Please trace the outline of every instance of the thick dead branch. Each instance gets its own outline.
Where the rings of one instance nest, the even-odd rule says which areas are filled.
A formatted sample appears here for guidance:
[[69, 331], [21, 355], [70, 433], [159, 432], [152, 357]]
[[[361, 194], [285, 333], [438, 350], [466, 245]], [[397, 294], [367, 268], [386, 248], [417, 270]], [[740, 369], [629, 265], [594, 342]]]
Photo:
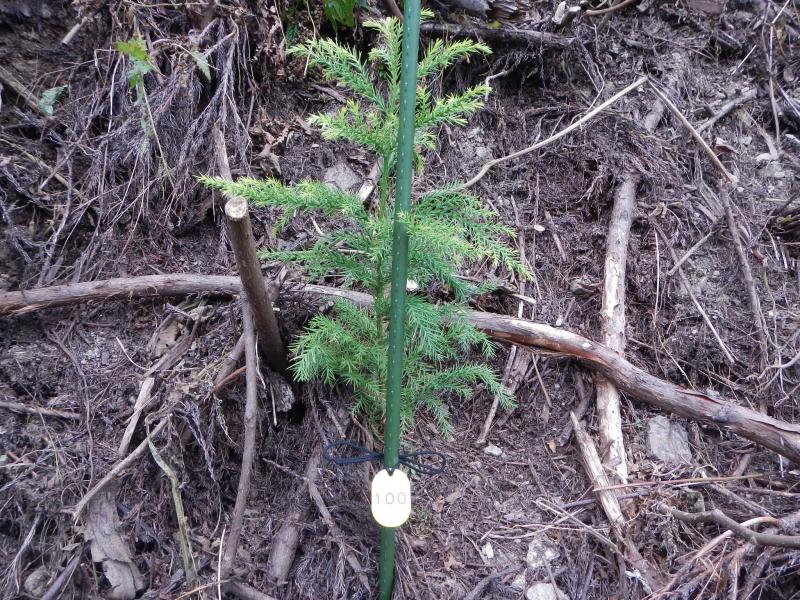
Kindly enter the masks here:
[[239, 273], [248, 303], [250, 304], [257, 333], [258, 346], [267, 365], [272, 369], [284, 374], [288, 367], [287, 355], [282, 341], [273, 309], [259, 264], [254, 241], [247, 202], [244, 198], [236, 197], [227, 201], [225, 208], [231, 242], [233, 247]]
[[[228, 230], [238, 269], [248, 301], [251, 307], [258, 337], [258, 346], [268, 366], [272, 369], [284, 374], [288, 367], [288, 361], [270, 299], [268, 287], [264, 282], [261, 272], [251, 225], [247, 200], [239, 196], [228, 200], [224, 206], [228, 225]], [[216, 149], [218, 169], [222, 178], [232, 180], [224, 138], [221, 131], [215, 127], [213, 133]]]
[[168, 297], [187, 296], [200, 294], [212, 296], [230, 297], [241, 293], [241, 284], [237, 277], [191, 274], [176, 274], [113, 279], [40, 288], [24, 291], [6, 292], [0, 293], [0, 316], [25, 314], [43, 308], [52, 308], [102, 300], [150, 297]]
[[714, 523], [730, 531], [735, 535], [746, 540], [756, 546], [771, 546], [800, 549], [800, 536], [783, 535], [770, 533], [760, 533], [747, 528], [728, 516], [719, 509], [708, 511], [693, 513], [686, 512], [675, 509], [663, 503], [659, 503], [656, 508], [662, 512], [689, 524]]
[[237, 551], [250, 489], [251, 473], [254, 460], [257, 428], [258, 382], [258, 372], [257, 357], [255, 347], [255, 331], [252, 312], [248, 303], [243, 301], [242, 309], [244, 345], [246, 366], [246, 400], [244, 414], [244, 435], [241, 467], [239, 477], [236, 500], [231, 518], [231, 528], [223, 552], [219, 577], [224, 580], [231, 572]]
[[[625, 334], [626, 324], [625, 304], [626, 274], [629, 237], [637, 200], [636, 192], [641, 175], [633, 169], [627, 169], [614, 195], [614, 201], [608, 227], [601, 314], [601, 327], [603, 343], [612, 350], [624, 356], [626, 344]], [[618, 482], [623, 483], [628, 479], [627, 459], [623, 436], [619, 392], [614, 384], [598, 373], [595, 378], [600, 445], [604, 450], [603, 464], [609, 472], [614, 473]], [[663, 103], [657, 102], [645, 118], [644, 129], [650, 133], [654, 131], [665, 110]]]
[[[547, 351], [575, 358], [583, 365], [601, 373], [615, 383], [620, 390], [634, 398], [660, 409], [700, 422], [725, 429], [766, 447], [800, 464], [800, 426], [775, 419], [721, 398], [684, 388], [656, 377], [635, 366], [603, 345], [563, 329], [519, 318], [467, 310], [467, 320], [493, 338], [528, 347], [535, 351]], [[203, 293], [210, 278], [216, 279], [216, 294], [225, 288], [228, 295], [239, 294], [241, 284], [238, 278], [192, 274], [173, 275], [121, 279], [57, 286], [24, 292], [0, 292], [0, 316], [11, 313], [9, 309], [29, 311], [55, 305], [61, 306], [79, 303], [88, 299], [99, 300], [104, 298], [103, 290], [112, 298], [151, 296], [154, 284], [162, 296]], [[366, 293], [315, 285], [305, 285], [297, 291], [328, 297], [338, 297], [362, 306], [372, 305], [372, 297]], [[53, 304], [42, 302], [47, 297]]]
[[[615, 491], [608, 489], [609, 481], [595, 445], [579, 420], [571, 412], [570, 417], [572, 422], [575, 435], [587, 473], [595, 488], [595, 492], [608, 519], [615, 537], [622, 543], [625, 549], [625, 557], [641, 574], [649, 589], [645, 590], [649, 593], [661, 586], [656, 570], [643, 558], [625, 531], [625, 520]], [[620, 577], [623, 581], [626, 575], [620, 572]]]

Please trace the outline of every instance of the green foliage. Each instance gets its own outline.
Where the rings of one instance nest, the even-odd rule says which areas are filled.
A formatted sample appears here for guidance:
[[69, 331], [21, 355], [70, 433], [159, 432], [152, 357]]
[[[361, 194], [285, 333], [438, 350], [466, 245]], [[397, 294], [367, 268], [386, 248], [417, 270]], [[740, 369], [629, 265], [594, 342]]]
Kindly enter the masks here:
[[[307, 58], [311, 66], [319, 67], [327, 78], [354, 93], [356, 97], [335, 114], [314, 115], [308, 122], [320, 128], [324, 137], [331, 140], [347, 140], [365, 147], [384, 159], [387, 171], [391, 173], [398, 123], [397, 107], [399, 102], [402, 25], [397, 19], [391, 18], [378, 21], [366, 21], [363, 26], [380, 34], [378, 43], [367, 56], [376, 76], [372, 77], [367, 65], [363, 64], [355, 49], [348, 48], [328, 39], [317, 39], [293, 48], [289, 51]], [[487, 85], [474, 86], [461, 94], [447, 97], [437, 97], [430, 90], [431, 81], [455, 62], [475, 54], [487, 54], [491, 51], [483, 44], [471, 41], [445, 42], [438, 40], [431, 44], [419, 63], [418, 74], [416, 130], [415, 140], [417, 147], [434, 148], [436, 127], [444, 124], [464, 125], [467, 117], [483, 106], [483, 98], [491, 91]], [[423, 11], [423, 19], [430, 18], [431, 12]], [[416, 164], [421, 164], [420, 156], [416, 154]]]
[[355, 23], [354, 20], [354, 11], [358, 4], [358, 0], [323, 0], [323, 7], [325, 14], [333, 25], [343, 25], [349, 27], [353, 27]]
[[207, 59], [203, 53], [199, 51], [195, 50], [189, 50], [188, 53], [194, 62], [198, 69], [205, 79], [209, 82], [211, 81], [211, 75], [210, 66]]
[[51, 117], [53, 114], [55, 106], [59, 101], [67, 89], [67, 85], [63, 85], [57, 86], [48, 89], [43, 92], [39, 100], [38, 105], [43, 114], [47, 117]]
[[[303, 265], [311, 279], [335, 277], [345, 288], [369, 290], [375, 300], [371, 308], [360, 308], [344, 301], [336, 301], [331, 315], [316, 315], [293, 347], [295, 375], [302, 381], [320, 379], [330, 385], [343, 382], [353, 389], [353, 411], [367, 416], [374, 425], [384, 418], [387, 350], [388, 298], [394, 212], [392, 197], [394, 166], [393, 156], [397, 133], [402, 26], [394, 18], [366, 24], [379, 33], [380, 41], [363, 64], [355, 51], [328, 40], [316, 40], [292, 49], [356, 96], [336, 115], [316, 115], [309, 120], [329, 139], [346, 139], [368, 148], [384, 161], [379, 185], [380, 205], [369, 211], [358, 197], [309, 180], [289, 187], [275, 180], [240, 179], [235, 182], [204, 176], [200, 181], [230, 196], [242, 196], [255, 205], [282, 208], [279, 230], [294, 216], [321, 214], [335, 221], [306, 249], [263, 253], [261, 257]], [[410, 426], [418, 409], [428, 411], [446, 437], [452, 433], [446, 401], [450, 397], [467, 397], [478, 384], [498, 395], [506, 408], [514, 401], [487, 365], [463, 361], [465, 353], [477, 347], [487, 359], [495, 352], [488, 338], [464, 318], [467, 298], [488, 288], [470, 283], [458, 275], [467, 265], [483, 261], [529, 277], [514, 251], [504, 241], [514, 236], [477, 197], [451, 187], [425, 192], [416, 201], [411, 215], [397, 215], [406, 221], [409, 237], [409, 277], [424, 290], [438, 287], [450, 292], [453, 301], [439, 304], [414, 294], [408, 298], [402, 410], [403, 426]], [[456, 96], [438, 97], [431, 92], [429, 80], [457, 60], [490, 50], [474, 42], [432, 43], [419, 65], [421, 80], [417, 95], [417, 145], [433, 147], [437, 125], [463, 125], [468, 115], [479, 109], [488, 88], [480, 85]]]
[[148, 74], [154, 69], [152, 59], [148, 53], [144, 40], [140, 37], [136, 37], [128, 41], [119, 41], [115, 43], [115, 49], [131, 60], [131, 66], [127, 74], [130, 87], [139, 93], [139, 88], [143, 83], [144, 75]]

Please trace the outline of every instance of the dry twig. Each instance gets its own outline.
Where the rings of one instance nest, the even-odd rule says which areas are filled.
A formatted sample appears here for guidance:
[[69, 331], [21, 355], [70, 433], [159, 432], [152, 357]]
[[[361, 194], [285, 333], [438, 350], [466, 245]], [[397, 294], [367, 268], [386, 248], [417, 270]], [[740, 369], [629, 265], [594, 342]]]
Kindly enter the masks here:
[[787, 548], [800, 549], [800, 536], [783, 535], [770, 533], [760, 533], [749, 529], [728, 516], [719, 509], [694, 513], [689, 513], [675, 509], [663, 503], [658, 503], [655, 508], [660, 511], [686, 523], [695, 524], [712, 522], [730, 531], [735, 535], [746, 540], [756, 546], [771, 546]]
[[255, 448], [257, 429], [258, 375], [257, 357], [255, 349], [255, 331], [252, 313], [249, 305], [245, 300], [242, 304], [242, 313], [245, 342], [246, 370], [246, 400], [244, 414], [244, 435], [241, 465], [236, 499], [231, 519], [230, 532], [222, 555], [220, 578], [225, 579], [231, 572], [237, 551], [250, 489], [251, 473], [255, 455]]
[[[719, 397], [713, 397], [698, 391], [686, 389], [651, 375], [604, 346], [576, 333], [525, 319], [476, 311], [465, 311], [465, 317], [480, 330], [497, 340], [518, 344], [536, 351], [571, 356], [586, 367], [600, 372], [610, 379], [624, 392], [634, 398], [660, 409], [691, 419], [723, 428], [764, 446], [796, 462], [800, 462], [800, 425], [778, 420]], [[218, 295], [224, 287], [229, 296], [239, 293], [241, 284], [238, 278], [192, 274], [135, 277], [50, 287], [24, 292], [0, 292], [0, 315], [9, 313], [10, 309], [35, 310], [55, 305], [62, 306], [89, 300], [103, 300], [105, 292], [111, 297], [138, 297], [152, 295], [152, 286], [157, 286], [160, 295], [186, 295], [203, 292], [210, 278], [216, 278]], [[313, 285], [306, 285], [296, 291], [332, 298], [340, 298], [361, 306], [371, 306], [373, 299], [369, 294], [344, 289]]]
[[544, 147], [558, 140], [586, 124], [604, 110], [629, 93], [635, 90], [648, 81], [648, 77], [642, 77], [618, 92], [607, 100], [588, 112], [575, 122], [548, 138], [516, 152], [487, 162], [482, 167], [476, 175], [466, 182], [459, 185], [454, 189], [465, 189], [473, 186], [479, 181], [495, 166], [502, 163], [528, 154]]

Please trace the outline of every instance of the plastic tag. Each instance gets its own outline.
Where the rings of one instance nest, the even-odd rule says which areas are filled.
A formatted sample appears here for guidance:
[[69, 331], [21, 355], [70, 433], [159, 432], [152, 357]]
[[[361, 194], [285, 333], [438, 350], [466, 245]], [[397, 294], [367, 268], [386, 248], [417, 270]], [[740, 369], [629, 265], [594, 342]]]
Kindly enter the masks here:
[[377, 523], [385, 527], [394, 528], [399, 527], [409, 518], [411, 511], [411, 489], [410, 482], [406, 474], [399, 469], [394, 469], [392, 475], [384, 468], [374, 476], [371, 486], [371, 508], [372, 514]]

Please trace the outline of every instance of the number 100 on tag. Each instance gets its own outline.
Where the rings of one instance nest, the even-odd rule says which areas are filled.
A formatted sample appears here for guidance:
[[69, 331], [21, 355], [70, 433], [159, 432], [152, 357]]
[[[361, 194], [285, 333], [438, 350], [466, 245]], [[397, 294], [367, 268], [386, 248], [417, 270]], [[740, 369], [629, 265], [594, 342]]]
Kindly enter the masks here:
[[406, 474], [397, 468], [391, 474], [385, 469], [377, 473], [371, 484], [371, 510], [374, 518], [381, 526], [393, 528], [401, 526], [409, 517], [411, 510], [411, 495], [410, 482]]

